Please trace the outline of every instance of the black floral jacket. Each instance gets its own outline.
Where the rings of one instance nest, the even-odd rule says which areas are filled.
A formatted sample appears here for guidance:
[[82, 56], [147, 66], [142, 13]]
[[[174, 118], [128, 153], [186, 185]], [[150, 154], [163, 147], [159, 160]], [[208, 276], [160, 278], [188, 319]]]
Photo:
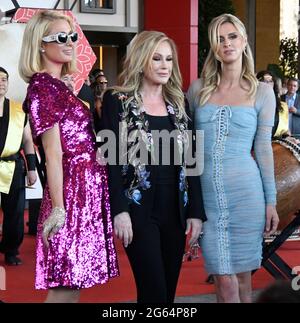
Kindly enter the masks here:
[[[124, 93], [116, 93], [114, 94], [110, 91], [104, 95], [102, 111], [102, 118], [101, 122], [102, 128], [112, 130], [117, 138], [116, 146], [117, 156], [122, 148], [126, 153], [120, 155], [126, 158], [125, 162], [118, 159], [117, 165], [108, 165], [109, 177], [109, 183], [111, 206], [111, 211], [113, 216], [125, 211], [130, 212], [130, 203], [140, 205], [145, 202], [149, 208], [153, 202], [151, 198], [151, 192], [152, 186], [155, 182], [155, 177], [152, 173], [154, 165], [146, 165], [136, 156], [134, 148], [141, 141], [145, 146], [150, 156], [154, 150], [152, 134], [149, 128], [149, 124], [144, 111], [133, 98], [129, 103], [128, 94]], [[192, 128], [191, 122], [183, 118], [179, 118], [177, 108], [167, 104], [167, 111], [174, 127], [178, 134], [176, 137], [178, 150], [182, 157], [182, 164], [178, 168], [178, 190], [180, 205], [181, 218], [184, 225], [186, 217], [206, 219], [203, 205], [200, 178], [196, 176], [190, 177], [186, 176], [186, 166], [184, 158], [184, 152], [187, 148], [189, 144], [189, 138], [187, 134], [187, 130]]]

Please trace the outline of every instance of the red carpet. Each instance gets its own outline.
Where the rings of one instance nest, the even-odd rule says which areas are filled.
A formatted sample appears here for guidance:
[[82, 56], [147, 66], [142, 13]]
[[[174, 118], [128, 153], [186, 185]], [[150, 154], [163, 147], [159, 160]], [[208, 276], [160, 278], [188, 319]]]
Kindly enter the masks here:
[[[15, 302], [19, 303], [28, 302], [43, 302], [47, 291], [38, 291], [34, 290], [35, 244], [35, 237], [26, 235], [24, 241], [21, 247], [21, 257], [23, 261], [23, 265], [13, 267], [4, 265], [3, 255], [0, 255], [0, 266], [4, 266], [6, 270], [6, 291], [0, 291], [0, 298], [6, 302]], [[83, 290], [81, 294], [81, 302], [107, 302], [112, 303], [117, 302], [134, 301], [136, 297], [134, 282], [127, 258], [122, 246], [117, 242], [118, 256], [121, 274], [120, 277], [113, 279], [107, 284]], [[199, 259], [183, 263], [181, 274], [177, 290], [177, 296], [186, 296], [213, 293], [214, 289], [212, 285], [205, 283], [207, 276], [203, 268], [203, 260], [201, 255]], [[300, 241], [286, 242], [280, 250], [279, 255], [292, 267], [300, 264]], [[254, 289], [262, 289], [274, 280], [264, 269], [260, 269], [253, 277], [253, 285]]]

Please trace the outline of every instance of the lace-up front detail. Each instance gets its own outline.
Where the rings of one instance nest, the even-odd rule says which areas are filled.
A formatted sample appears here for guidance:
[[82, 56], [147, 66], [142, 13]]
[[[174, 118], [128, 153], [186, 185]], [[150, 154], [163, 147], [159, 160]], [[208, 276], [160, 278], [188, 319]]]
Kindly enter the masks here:
[[220, 216], [218, 220], [217, 230], [218, 234], [218, 251], [220, 259], [220, 273], [226, 273], [231, 271], [230, 266], [230, 253], [228, 233], [228, 227], [229, 215], [223, 180], [223, 158], [225, 151], [225, 146], [228, 134], [229, 134], [229, 123], [232, 116], [232, 112], [230, 106], [220, 106], [212, 116], [211, 121], [216, 121], [217, 130], [216, 137], [216, 142], [213, 148], [213, 179], [216, 192], [217, 203], [219, 206], [220, 212]]
[[[203, 235], [201, 239], [201, 247], [207, 272], [218, 275], [228, 275], [251, 271], [261, 266], [263, 233], [265, 225], [266, 204], [275, 205], [276, 201], [272, 147], [270, 141], [275, 112], [276, 103], [273, 89], [267, 84], [259, 83], [255, 99], [254, 106], [238, 105], [217, 105], [209, 102], [199, 107], [198, 93], [202, 86], [198, 80], [190, 89], [188, 97], [194, 111], [195, 129], [204, 131], [204, 168], [201, 179], [203, 198], [208, 219], [203, 225]], [[253, 146], [256, 159], [252, 157], [251, 150]]]

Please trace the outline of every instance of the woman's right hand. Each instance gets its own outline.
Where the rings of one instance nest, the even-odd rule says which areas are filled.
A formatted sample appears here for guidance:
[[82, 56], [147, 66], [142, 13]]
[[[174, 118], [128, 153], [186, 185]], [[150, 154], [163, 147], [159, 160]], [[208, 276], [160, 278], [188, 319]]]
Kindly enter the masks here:
[[268, 237], [276, 232], [279, 222], [279, 217], [275, 206], [271, 205], [267, 205], [266, 208], [266, 220], [265, 231], [264, 233], [265, 237]]
[[44, 221], [43, 226], [43, 230], [42, 234], [44, 243], [48, 248], [49, 244], [48, 239], [51, 239], [63, 226], [65, 222], [65, 209], [61, 207], [54, 207], [51, 212], [48, 218]]
[[121, 239], [123, 243], [125, 248], [132, 242], [133, 236], [132, 225], [130, 216], [128, 212], [123, 212], [121, 213], [120, 213], [114, 217], [114, 231], [117, 238]]

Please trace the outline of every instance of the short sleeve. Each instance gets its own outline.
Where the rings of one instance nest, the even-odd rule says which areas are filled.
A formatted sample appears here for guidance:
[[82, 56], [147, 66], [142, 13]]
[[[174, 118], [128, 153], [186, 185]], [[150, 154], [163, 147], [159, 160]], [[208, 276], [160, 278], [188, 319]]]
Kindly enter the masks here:
[[276, 102], [275, 94], [272, 87], [270, 85], [260, 82], [258, 87], [256, 100], [256, 104], [255, 104], [258, 114], [258, 126], [264, 126], [273, 127], [274, 125]]
[[26, 100], [23, 104], [23, 108], [26, 113], [28, 113], [29, 117], [30, 124], [33, 136], [35, 141], [37, 141], [38, 137], [46, 131], [50, 129], [63, 118], [64, 114], [64, 108], [63, 101], [61, 98], [60, 90], [58, 84], [55, 84], [55, 80], [50, 76], [42, 77], [44, 76], [38, 76], [40, 77], [35, 77], [28, 87]]

